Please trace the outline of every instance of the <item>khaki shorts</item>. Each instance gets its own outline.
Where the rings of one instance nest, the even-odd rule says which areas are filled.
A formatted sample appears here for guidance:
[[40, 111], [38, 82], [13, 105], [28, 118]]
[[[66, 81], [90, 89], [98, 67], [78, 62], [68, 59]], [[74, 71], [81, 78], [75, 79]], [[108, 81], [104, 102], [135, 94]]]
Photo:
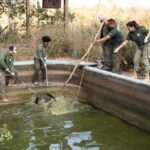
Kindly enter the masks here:
[[137, 49], [134, 57], [134, 68], [136, 72], [137, 70], [137, 73], [140, 69], [140, 62], [142, 62], [144, 67], [144, 69], [147, 73], [148, 72], [150, 71], [150, 65], [149, 58], [150, 54], [149, 56], [150, 48], [150, 44], [145, 45], [142, 49]]
[[3, 98], [5, 95], [5, 91], [6, 93], [5, 88], [6, 88], [5, 83], [5, 73], [2, 71], [0, 71], [0, 98]]

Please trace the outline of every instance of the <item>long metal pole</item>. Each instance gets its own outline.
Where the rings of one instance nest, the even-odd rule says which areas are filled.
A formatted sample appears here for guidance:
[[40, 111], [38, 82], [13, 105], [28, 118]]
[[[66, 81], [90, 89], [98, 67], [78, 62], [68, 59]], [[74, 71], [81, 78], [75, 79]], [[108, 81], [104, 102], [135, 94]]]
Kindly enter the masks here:
[[48, 75], [47, 62], [44, 62], [43, 59], [39, 59], [42, 61], [45, 71], [46, 81], [46, 85], [48, 88]]

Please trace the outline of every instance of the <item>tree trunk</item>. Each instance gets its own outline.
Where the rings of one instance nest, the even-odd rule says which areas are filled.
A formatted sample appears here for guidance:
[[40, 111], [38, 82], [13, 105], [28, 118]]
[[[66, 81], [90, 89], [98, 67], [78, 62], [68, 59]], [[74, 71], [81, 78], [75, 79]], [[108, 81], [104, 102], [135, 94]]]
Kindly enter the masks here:
[[30, 33], [30, 0], [26, 0], [26, 34], [28, 38], [31, 34]]
[[67, 32], [68, 28], [67, 30], [69, 21], [68, 11], [69, 7], [68, 9], [68, 0], [64, 0], [64, 24], [65, 32]]

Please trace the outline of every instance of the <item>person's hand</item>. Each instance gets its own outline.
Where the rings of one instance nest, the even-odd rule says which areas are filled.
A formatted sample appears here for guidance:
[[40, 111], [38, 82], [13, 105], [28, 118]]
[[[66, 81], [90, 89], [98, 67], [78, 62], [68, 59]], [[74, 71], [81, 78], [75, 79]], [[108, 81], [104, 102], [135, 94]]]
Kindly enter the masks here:
[[93, 43], [93, 45], [97, 45], [99, 43], [98, 40], [95, 40]]
[[5, 71], [9, 73], [10, 73], [9, 67], [8, 69], [7, 67]]
[[47, 67], [47, 63], [45, 61], [44, 65], [45, 69]]
[[6, 70], [6, 74], [7, 73], [11, 75], [12, 75], [12, 73], [9, 68], [6, 68], [5, 72]]
[[144, 40], [144, 43], [148, 43], [148, 41], [149, 37], [147, 35]]
[[10, 76], [15, 76], [15, 73], [13, 72], [9, 73], [12, 75]]
[[114, 51], [114, 53], [118, 53], [120, 49], [118, 48], [117, 47]]
[[48, 60], [47, 59], [47, 57], [44, 57], [44, 61]]

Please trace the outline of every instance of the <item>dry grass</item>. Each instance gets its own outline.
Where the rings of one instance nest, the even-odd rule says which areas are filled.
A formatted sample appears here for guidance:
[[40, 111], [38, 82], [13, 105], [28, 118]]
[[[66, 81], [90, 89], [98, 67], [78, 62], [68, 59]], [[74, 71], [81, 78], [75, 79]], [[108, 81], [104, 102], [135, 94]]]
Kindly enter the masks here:
[[[100, 13], [100, 14], [104, 14], [108, 16], [110, 18], [112, 17], [117, 19], [120, 24], [119, 24], [123, 32], [127, 32], [126, 31], [125, 23], [129, 20], [133, 19], [138, 21], [142, 24], [148, 26], [146, 27], [150, 27], [150, 22], [149, 18], [150, 18], [149, 10], [144, 10], [136, 8], [137, 9], [134, 8], [126, 10], [113, 6], [112, 8], [106, 9], [106, 7], [102, 6], [98, 7], [96, 6], [95, 8], [91, 9], [85, 9], [85, 8], [81, 10], [76, 9], [71, 11], [75, 12], [76, 18], [73, 22], [69, 24], [68, 32], [67, 36], [64, 32], [64, 26], [62, 22], [54, 25], [48, 24], [50, 25], [44, 25], [38, 28], [36, 25], [32, 26], [31, 39], [26, 40], [26, 39], [20, 36], [18, 40], [13, 43], [17, 45], [18, 49], [17, 59], [32, 59], [37, 44], [40, 40], [40, 38], [44, 35], [49, 35], [52, 37], [52, 41], [49, 52], [48, 51], [49, 55], [50, 58], [63, 57], [76, 57], [78, 58], [82, 56], [85, 52], [93, 38], [99, 27], [99, 24], [96, 19], [96, 15]], [[96, 46], [93, 50], [90, 56], [90, 59], [96, 59], [97, 57], [101, 57], [102, 54], [100, 46]], [[12, 43], [8, 43], [6, 44], [1, 44], [0, 47], [6, 47]]]

